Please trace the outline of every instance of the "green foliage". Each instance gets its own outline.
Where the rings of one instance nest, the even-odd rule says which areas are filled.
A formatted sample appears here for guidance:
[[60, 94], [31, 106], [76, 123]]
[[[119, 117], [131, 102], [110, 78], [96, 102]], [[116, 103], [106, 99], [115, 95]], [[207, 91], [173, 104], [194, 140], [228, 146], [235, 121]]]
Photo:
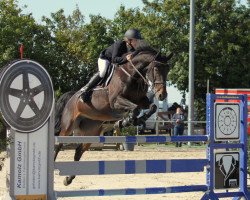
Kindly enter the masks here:
[[135, 136], [137, 133], [137, 128], [138, 127], [134, 126], [130, 125], [132, 126], [125, 127], [121, 129], [120, 135], [123, 136]]
[[[7, 1], [0, 1], [0, 30], [1, 28], [0, 36], [1, 40], [0, 47], [1, 56], [0, 54], [0, 66], [3, 66], [11, 60], [19, 58], [17, 49], [19, 44], [25, 41], [29, 41], [28, 46], [32, 46], [31, 40], [36, 39], [35, 34], [38, 33], [37, 29], [40, 28], [36, 25], [34, 20], [31, 15], [21, 15], [21, 9], [18, 8], [14, 0]], [[25, 55], [26, 57], [29, 55]]]
[[[122, 39], [125, 31], [129, 28], [137, 28], [141, 31], [143, 36], [151, 45], [165, 53], [172, 51], [175, 55], [171, 62], [172, 68], [167, 78], [184, 93], [188, 91], [189, 32], [189, 0], [180, 0], [176, 1], [170, 0], [143, 0], [144, 6], [143, 10], [136, 8], [130, 9], [120, 6], [113, 20], [109, 20], [99, 15], [91, 15], [89, 24], [85, 22], [84, 18], [78, 7], [67, 17], [62, 9], [44, 18], [42, 24], [38, 24], [31, 14], [22, 14], [22, 10], [18, 7], [15, 0], [1, 0], [0, 5], [0, 67], [15, 59], [19, 58], [19, 44], [24, 43], [24, 56], [39, 62], [47, 69], [52, 79], [57, 96], [69, 90], [78, 90], [85, 84], [97, 69], [97, 60], [101, 51], [118, 39]], [[197, 108], [203, 109], [205, 105], [206, 82], [209, 78], [211, 88], [250, 88], [249, 57], [250, 47], [249, 20], [250, 8], [239, 4], [234, 0], [221, 1], [217, 0], [196, 0], [195, 6], [195, 97]]]
[[0, 19], [1, 36], [0, 49], [2, 53], [0, 56], [0, 66], [2, 67], [11, 61], [19, 58], [19, 52], [18, 47], [22, 42], [24, 45], [24, 57], [35, 60], [43, 65], [48, 71], [52, 79], [54, 85], [54, 89], [63, 93], [70, 90], [78, 90], [86, 83], [95, 71], [97, 71], [97, 59], [101, 51], [114, 41], [108, 32], [110, 21], [100, 16], [91, 16], [91, 21], [88, 25], [84, 23], [84, 17], [78, 8], [75, 9], [72, 14], [66, 17], [64, 13], [63, 9], [51, 14], [51, 18], [43, 17], [43, 25], [37, 24], [31, 14], [27, 15], [21, 14], [22, 10], [19, 8], [14, 0], [4, 0], [0, 2]]
[[1, 139], [0, 137], [0, 153], [4, 151], [6, 151], [6, 146], [7, 146], [9, 142], [5, 139]]
[[100, 16], [90, 16], [90, 24], [84, 24], [84, 17], [77, 7], [70, 16], [66, 17], [62, 9], [55, 13], [51, 13], [51, 18], [44, 17], [43, 20], [50, 31], [54, 42], [54, 55], [56, 55], [55, 61], [57, 61], [56, 74], [54, 82], [56, 89], [60, 89], [63, 93], [70, 90], [77, 90], [87, 83], [89, 79], [96, 70], [97, 72], [97, 59], [101, 51], [106, 47], [113, 42], [113, 40], [108, 33], [110, 21]]
[[[216, 88], [250, 88], [249, 57], [250, 48], [249, 19], [250, 9], [244, 6], [236, 4], [235, 0], [224, 1], [212, 0], [197, 0], [195, 6], [195, 81], [194, 79], [196, 105], [201, 109], [205, 107], [206, 82], [209, 78], [212, 91]], [[176, 84], [178, 89], [184, 92], [188, 91], [188, 84], [189, 24], [189, 0], [183, 0], [174, 1], [168, 0], [158, 0], [150, 1], [144, 0], [145, 5], [144, 10], [148, 19], [149, 25], [154, 28], [147, 28], [149, 39], [151, 41], [158, 40], [162, 42], [162, 52], [169, 50], [175, 53], [173, 63], [173, 67], [168, 76], [169, 80], [174, 84]], [[204, 117], [206, 112], [197, 112]], [[161, 28], [162, 34], [157, 30]], [[152, 26], [157, 23], [156, 27]]]
[[[249, 64], [246, 62], [249, 57], [249, 9], [243, 6], [237, 6], [234, 0], [227, 1], [209, 0], [204, 1], [196, 1], [195, 10], [196, 21], [195, 34], [195, 92], [196, 98], [203, 97], [206, 90], [206, 80], [209, 79], [212, 87], [250, 87], [249, 78]], [[165, 45], [165, 51], [168, 50], [175, 52], [175, 64], [169, 75], [170, 82], [177, 84], [178, 90], [187, 91], [188, 87], [188, 69], [189, 13], [189, 0], [172, 1], [168, 0], [157, 0], [151, 2], [144, 0], [145, 6], [144, 10], [148, 13], [147, 16], [153, 24], [162, 24], [153, 31], [156, 33], [158, 28], [166, 32], [160, 35]]]
[[81, 77], [85, 78], [84, 74], [86, 70], [84, 67], [84, 63], [82, 57], [82, 47], [81, 31], [83, 26], [84, 18], [78, 9], [75, 10], [71, 16], [65, 17], [63, 9], [51, 14], [51, 19], [49, 18], [43, 17], [43, 21], [50, 32], [53, 43], [51, 50], [54, 58], [53, 60], [55, 67], [53, 74], [53, 80], [55, 89], [59, 90], [63, 93], [70, 90], [76, 90], [80, 88], [79, 82], [84, 82]]
[[21, 13], [23, 11], [17, 7], [16, 1], [12, 0], [2, 0], [0, 3], [0, 41], [0, 52], [2, 52], [0, 55], [0, 66], [1, 68], [8, 63], [12, 61], [20, 58], [19, 52], [19, 48], [20, 44], [24, 44], [24, 58], [28, 58], [36, 61], [40, 63], [48, 70], [52, 77], [55, 73], [54, 54], [51, 50], [53, 46], [52, 38], [48, 29], [44, 26], [37, 24], [31, 14], [25, 15]]

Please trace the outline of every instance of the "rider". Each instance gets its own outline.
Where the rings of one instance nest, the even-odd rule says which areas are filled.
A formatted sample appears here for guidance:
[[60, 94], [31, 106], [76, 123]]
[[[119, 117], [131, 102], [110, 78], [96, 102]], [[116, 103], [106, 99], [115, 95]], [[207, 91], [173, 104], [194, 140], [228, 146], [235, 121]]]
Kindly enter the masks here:
[[[131, 60], [133, 56], [134, 56], [138, 53], [136, 50], [138, 43], [139, 40], [142, 40], [142, 37], [138, 29], [130, 29], [125, 32], [124, 36], [124, 40], [119, 40], [115, 42], [110, 46], [101, 52], [101, 53], [98, 59], [98, 70], [99, 70], [81, 90], [81, 96], [82, 98], [85, 102], [89, 100], [88, 96], [89, 92], [90, 91], [100, 82], [105, 75], [110, 63], [120, 65], [125, 63]], [[124, 58], [122, 55], [126, 53], [130, 53], [125, 56]]]

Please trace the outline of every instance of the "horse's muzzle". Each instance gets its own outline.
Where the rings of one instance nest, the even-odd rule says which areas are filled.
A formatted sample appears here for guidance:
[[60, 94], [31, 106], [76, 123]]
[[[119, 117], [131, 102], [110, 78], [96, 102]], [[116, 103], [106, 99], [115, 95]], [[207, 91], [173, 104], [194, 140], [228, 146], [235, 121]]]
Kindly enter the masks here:
[[163, 94], [164, 93], [160, 93], [158, 96], [158, 100], [162, 101], [167, 97], [167, 93]]
[[166, 85], [164, 84], [155, 84], [155, 96], [159, 101], [163, 101], [167, 96], [167, 92]]

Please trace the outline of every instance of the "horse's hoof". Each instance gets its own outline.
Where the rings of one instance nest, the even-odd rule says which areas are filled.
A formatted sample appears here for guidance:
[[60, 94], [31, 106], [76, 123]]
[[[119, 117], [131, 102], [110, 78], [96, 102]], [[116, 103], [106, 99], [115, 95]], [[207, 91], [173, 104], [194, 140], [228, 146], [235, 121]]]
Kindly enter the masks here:
[[63, 182], [65, 186], [67, 186], [71, 184], [72, 182], [73, 181], [68, 178], [70, 177], [65, 177], [64, 181]]

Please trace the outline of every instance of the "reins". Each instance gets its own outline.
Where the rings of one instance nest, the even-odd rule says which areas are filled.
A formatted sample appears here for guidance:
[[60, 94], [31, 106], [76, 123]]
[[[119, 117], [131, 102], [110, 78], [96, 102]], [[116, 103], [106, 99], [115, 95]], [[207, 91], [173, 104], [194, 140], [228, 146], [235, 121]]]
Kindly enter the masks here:
[[[153, 91], [153, 87], [155, 83], [159, 83], [157, 82], [153, 82], [153, 84], [150, 84], [149, 82], [136, 67], [133, 63], [132, 60], [129, 60], [129, 62], [135, 71], [143, 80], [150, 89], [150, 91]], [[148, 65], [149, 65], [154, 62], [160, 63], [161, 64], [165, 64], [163, 63], [155, 60], [160, 53], [161, 52], [157, 52], [155, 56], [153, 57], [152, 61], [150, 61]], [[122, 66], [121, 69], [128, 77], [132, 77], [131, 74], [129, 74]], [[150, 70], [149, 68], [150, 72], [153, 68], [152, 66]], [[163, 82], [162, 84], [164, 84]]]
[[[132, 60], [129, 61], [132, 66], [134, 69], [139, 75], [140, 77], [141, 75], [141, 77], [148, 86], [149, 86], [149, 82], [148, 81], [139, 71], [134, 65], [132, 62]], [[151, 62], [150, 61], [150, 63], [151, 63]]]
[[[149, 82], [148, 81], [141, 73], [135, 66], [132, 61], [133, 60], [129, 60], [129, 61], [131, 65], [139, 76], [141, 77], [148, 86], [150, 86]], [[160, 53], [161, 52], [157, 52], [157, 53], [152, 60], [152, 61], [149, 62], [149, 64], [150, 66], [150, 63], [155, 62], [159, 62], [155, 60]], [[128, 75], [128, 73], [130, 77], [131, 76], [123, 67], [122, 69], [124, 72], [125, 73]], [[151, 68], [150, 70], [152, 70]]]

